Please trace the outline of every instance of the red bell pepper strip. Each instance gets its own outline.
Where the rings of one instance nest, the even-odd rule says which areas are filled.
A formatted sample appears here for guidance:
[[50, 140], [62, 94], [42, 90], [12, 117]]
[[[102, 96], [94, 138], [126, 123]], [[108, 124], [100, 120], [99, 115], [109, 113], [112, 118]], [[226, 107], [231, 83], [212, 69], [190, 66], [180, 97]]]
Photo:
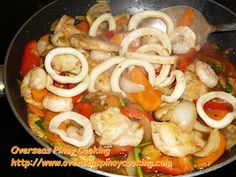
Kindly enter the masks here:
[[74, 104], [74, 108], [73, 108], [75, 112], [79, 112], [78, 113], [83, 115], [84, 116], [88, 118], [90, 118], [90, 117], [93, 113], [93, 108], [92, 104], [85, 102], [78, 102]]
[[99, 154], [97, 155], [99, 158], [106, 159], [112, 158], [114, 156], [127, 154], [134, 149], [133, 148], [132, 146], [112, 146], [112, 148], [110, 148], [110, 152], [109, 155], [103, 154]]
[[37, 48], [37, 44], [36, 40], [32, 40], [28, 42], [25, 46], [23, 55], [22, 60], [20, 73], [22, 77], [24, 77], [28, 71], [35, 67], [40, 65], [41, 63], [41, 59], [38, 53]]
[[191, 48], [193, 49], [190, 49], [188, 53], [179, 55], [178, 60], [178, 69], [182, 71], [185, 71], [186, 67], [192, 63], [193, 63], [194, 60], [196, 56], [196, 52], [195, 49]]
[[203, 107], [204, 107], [204, 110], [211, 109], [220, 110], [231, 111], [233, 108], [231, 104], [227, 103], [220, 103], [212, 101], [209, 101], [205, 103]]
[[143, 110], [138, 109], [130, 107], [124, 107], [122, 108], [121, 109], [121, 113], [130, 118], [141, 119], [145, 117], [151, 121], [155, 120], [154, 119], [149, 113]]

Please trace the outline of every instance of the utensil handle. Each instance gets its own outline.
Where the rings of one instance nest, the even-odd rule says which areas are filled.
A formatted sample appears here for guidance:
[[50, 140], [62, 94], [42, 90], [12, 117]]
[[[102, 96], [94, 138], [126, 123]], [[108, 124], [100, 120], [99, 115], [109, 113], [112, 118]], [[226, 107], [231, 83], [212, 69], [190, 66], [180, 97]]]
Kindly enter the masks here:
[[228, 31], [232, 31], [236, 30], [236, 23], [231, 23], [227, 24], [223, 24], [217, 25], [214, 27], [216, 27], [216, 31], [222, 31], [220, 32]]
[[0, 97], [6, 96], [5, 95], [5, 86], [3, 80], [3, 76], [4, 66], [2, 65], [0, 65]]

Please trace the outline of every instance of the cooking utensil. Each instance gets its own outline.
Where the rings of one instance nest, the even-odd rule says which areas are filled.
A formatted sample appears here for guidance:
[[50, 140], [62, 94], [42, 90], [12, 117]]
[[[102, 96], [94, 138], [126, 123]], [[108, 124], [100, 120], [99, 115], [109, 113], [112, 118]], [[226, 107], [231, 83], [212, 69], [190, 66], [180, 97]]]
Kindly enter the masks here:
[[[16, 117], [28, 133], [39, 143], [44, 147], [48, 146], [34, 135], [27, 124], [27, 108], [25, 103], [20, 94], [18, 82], [21, 79], [19, 74], [21, 63], [21, 57], [23, 52], [24, 46], [28, 40], [34, 39], [38, 39], [43, 35], [49, 32], [51, 23], [65, 14], [73, 16], [82, 15], [86, 13], [90, 6], [94, 4], [96, 0], [56, 0], [46, 6], [33, 15], [30, 19], [26, 21], [16, 34], [11, 43], [7, 52], [4, 65], [4, 83], [6, 95], [10, 105]], [[115, 14], [119, 12], [127, 11], [131, 14], [144, 10], [153, 9], [157, 10], [171, 6], [180, 5], [190, 6], [195, 8], [203, 14], [211, 24], [218, 24], [222, 22], [228, 23], [236, 21], [236, 14], [218, 4], [213, 1], [191, 0], [164, 0], [166, 1], [158, 0], [118, 0], [120, 1], [111, 0], [112, 12]], [[236, 50], [236, 43], [234, 38], [236, 33], [234, 32], [228, 32], [230, 33], [218, 34], [214, 34], [210, 35], [209, 40], [212, 42], [216, 42], [224, 48], [231, 47], [235, 50], [231, 58], [236, 59], [235, 48]], [[214, 170], [234, 161], [236, 158], [236, 147], [229, 152], [225, 153], [223, 157], [214, 165], [206, 169], [189, 174], [183, 176], [190, 176], [203, 174]], [[101, 171], [84, 167], [79, 167], [97, 174], [108, 176], [120, 176]], [[68, 158], [59, 154], [55, 154], [64, 160]]]

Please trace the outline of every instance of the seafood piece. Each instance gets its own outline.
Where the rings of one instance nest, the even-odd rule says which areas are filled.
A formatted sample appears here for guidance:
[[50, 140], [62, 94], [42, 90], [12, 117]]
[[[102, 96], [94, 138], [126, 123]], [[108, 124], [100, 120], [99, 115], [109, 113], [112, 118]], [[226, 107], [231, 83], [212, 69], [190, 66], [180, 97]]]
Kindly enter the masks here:
[[[233, 96], [223, 91], [211, 91], [213, 92], [209, 92], [202, 96], [198, 99], [196, 105], [198, 114], [207, 125], [213, 128], [221, 129], [229, 125], [236, 117], [236, 98]], [[215, 98], [218, 98], [223, 100], [231, 104], [233, 108], [233, 111], [226, 114], [222, 119], [218, 120], [214, 120], [209, 117], [205, 112], [203, 107], [205, 103]]]
[[196, 72], [199, 78], [207, 87], [212, 88], [216, 86], [218, 82], [219, 78], [215, 73], [213, 69], [212, 70], [211, 66], [206, 63], [201, 61], [197, 61], [195, 64], [195, 66]]
[[[87, 76], [88, 72], [88, 64], [87, 60], [83, 54], [77, 50], [73, 48], [68, 48], [70, 47], [65, 48], [61, 47], [62, 48], [57, 48], [50, 51], [47, 55], [44, 62], [45, 64], [45, 68], [49, 75], [56, 81], [60, 83], [77, 83], [81, 81]], [[64, 54], [72, 55], [79, 61], [81, 62], [81, 68], [80, 73], [75, 76], [64, 76], [60, 75], [52, 68], [51, 63], [55, 56], [62, 55], [66, 55]]]
[[187, 155], [192, 154], [200, 150], [205, 144], [204, 140], [203, 140], [193, 132], [189, 133], [185, 133], [180, 130], [177, 126], [177, 125], [172, 122], [156, 122], [152, 121], [151, 123], [152, 133], [152, 138], [155, 145], [157, 149], [158, 149], [163, 153], [167, 155], [178, 157], [183, 157]]
[[147, 35], [152, 35], [158, 37], [162, 45], [165, 49], [167, 49], [169, 55], [172, 51], [171, 42], [168, 36], [163, 32], [157, 29], [150, 27], [143, 27], [130, 32], [122, 41], [121, 43], [121, 47], [122, 47], [120, 51], [119, 52], [120, 56], [124, 56], [125, 54], [128, 50], [129, 45], [133, 42], [132, 41], [140, 37]]
[[129, 145], [132, 146], [136, 146], [142, 141], [144, 132], [143, 126], [137, 122], [131, 120], [122, 114], [120, 112], [119, 108], [111, 107], [106, 110], [102, 112], [96, 113], [92, 115], [91, 114], [90, 120], [92, 124], [94, 130], [98, 137], [97, 141], [98, 141], [100, 145], [108, 145], [125, 146]]
[[82, 48], [86, 50], [100, 50], [110, 52], [118, 52], [120, 48], [120, 46], [110, 42], [101, 40], [95, 37], [94, 37], [87, 35], [79, 34], [75, 34], [77, 35], [72, 35], [70, 38], [70, 42], [72, 46], [73, 47], [78, 48]]
[[167, 33], [169, 33], [173, 31], [174, 29], [174, 24], [171, 18], [166, 14], [162, 12], [158, 11], [151, 10], [147, 10], [135, 14], [130, 18], [128, 26], [128, 30], [131, 31], [137, 28], [138, 26], [144, 19], [149, 18], [155, 18], [160, 19], [165, 22], [165, 23], [167, 27]]
[[[91, 123], [90, 122], [87, 118], [82, 115], [75, 112], [69, 111], [65, 112], [64, 112], [57, 115], [52, 118], [49, 124], [49, 131], [56, 134], [60, 136], [60, 138], [64, 140], [64, 141], [77, 147], [90, 147], [94, 142], [94, 135]], [[59, 128], [60, 124], [67, 120], [71, 120], [78, 124], [80, 126], [82, 126], [83, 130], [82, 135], [79, 135], [80, 131], [80, 128], [76, 126], [73, 126], [73, 129], [69, 131], [67, 127], [67, 131], [60, 129]]]
[[99, 27], [103, 22], [107, 21], [109, 25], [109, 27], [108, 31], [116, 30], [116, 23], [114, 17], [110, 14], [112, 13], [108, 13], [101, 15], [98, 17], [97, 18], [92, 24], [89, 31], [89, 35], [92, 36], [96, 37], [97, 35], [97, 31]]
[[42, 102], [43, 107], [51, 111], [56, 112], [60, 112], [71, 111], [73, 107], [72, 100], [72, 98], [67, 98], [58, 96], [51, 93], [47, 93], [44, 98]]
[[170, 39], [171, 41], [173, 52], [176, 54], [184, 54], [188, 52], [191, 48], [195, 48], [196, 37], [195, 34], [189, 27], [185, 26], [182, 26], [175, 28], [173, 32], [169, 34]]
[[94, 86], [96, 90], [106, 92], [110, 92], [111, 90], [110, 80], [111, 74], [107, 71], [104, 72], [97, 77], [95, 84], [95, 86]]
[[90, 57], [91, 59], [99, 61], [106, 60], [113, 56], [113, 53], [109, 52], [102, 51], [96, 50], [92, 50], [90, 53]]

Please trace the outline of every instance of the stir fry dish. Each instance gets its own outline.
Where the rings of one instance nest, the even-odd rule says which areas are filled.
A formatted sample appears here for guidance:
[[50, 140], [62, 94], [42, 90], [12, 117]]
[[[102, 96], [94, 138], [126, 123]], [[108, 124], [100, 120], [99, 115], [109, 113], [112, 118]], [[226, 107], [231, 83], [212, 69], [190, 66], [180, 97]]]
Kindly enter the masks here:
[[[165, 12], [154, 10], [147, 10], [131, 14], [124, 12], [113, 15], [108, 4], [100, 2], [91, 7], [85, 16], [72, 17], [65, 14], [53, 22], [48, 33], [39, 38], [27, 42], [24, 49], [20, 74], [22, 78], [19, 83], [21, 94], [27, 104], [28, 112], [28, 123], [34, 134], [51, 147], [57, 146], [67, 148], [103, 148], [111, 150], [109, 154], [68, 154], [68, 158], [80, 160], [84, 159], [93, 161], [102, 160], [131, 160], [138, 161], [147, 160], [155, 163], [149, 166], [91, 167], [102, 171], [131, 176], [143, 176], [180, 175], [204, 169], [214, 164], [222, 155], [236, 144], [236, 83], [236, 72], [235, 67], [230, 61], [227, 56], [229, 49], [221, 49], [218, 45], [207, 42], [200, 47], [196, 33], [190, 28], [194, 20], [194, 12], [191, 7], [187, 8], [180, 20], [175, 21]], [[166, 26], [162, 29], [143, 23], [147, 19], [159, 19]]]

